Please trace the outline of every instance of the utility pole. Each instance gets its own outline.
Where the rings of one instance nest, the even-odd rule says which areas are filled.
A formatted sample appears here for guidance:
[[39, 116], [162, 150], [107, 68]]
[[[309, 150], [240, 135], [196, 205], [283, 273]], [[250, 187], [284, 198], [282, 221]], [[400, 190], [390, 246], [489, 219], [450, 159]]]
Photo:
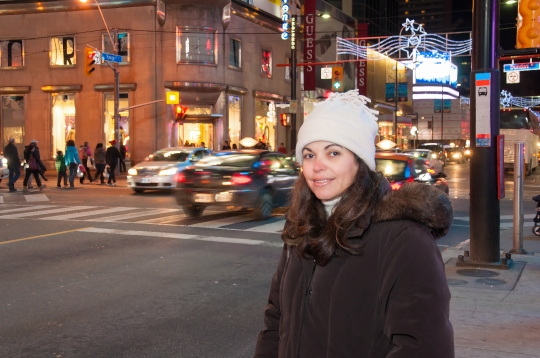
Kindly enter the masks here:
[[[291, 20], [295, 25], [291, 29], [291, 69], [290, 73], [291, 77], [291, 102], [296, 101], [296, 80], [297, 68], [296, 70], [297, 62], [296, 35], [296, 24], [297, 15], [293, 14]], [[290, 111], [291, 119], [291, 150], [295, 149], [297, 139], [296, 118], [296, 111], [294, 112]], [[295, 108], [299, 108], [296, 105]]]
[[[470, 168], [470, 261], [467, 254], [458, 257], [458, 266], [468, 266], [502, 268], [508, 268], [507, 260], [500, 257], [500, 203], [498, 197], [497, 172], [497, 135], [499, 134], [500, 118], [499, 110], [500, 92], [499, 53], [499, 0], [474, 0], [473, 5], [473, 18], [472, 39], [473, 37], [471, 84], [471, 144], [473, 151]], [[479, 88], [487, 89], [488, 93], [480, 92]]]
[[[114, 63], [112, 67], [114, 74], [115, 81], [114, 84], [114, 123], [115, 133], [116, 147], [120, 150], [120, 146], [124, 143], [120, 143], [121, 137], [119, 131], [120, 114], [119, 114], [120, 82], [120, 78], [119, 80], [120, 75], [118, 67], [118, 63]], [[113, 38], [114, 42], [110, 44], [114, 45], [114, 54], [117, 55], [119, 54], [118, 29], [113, 29]]]

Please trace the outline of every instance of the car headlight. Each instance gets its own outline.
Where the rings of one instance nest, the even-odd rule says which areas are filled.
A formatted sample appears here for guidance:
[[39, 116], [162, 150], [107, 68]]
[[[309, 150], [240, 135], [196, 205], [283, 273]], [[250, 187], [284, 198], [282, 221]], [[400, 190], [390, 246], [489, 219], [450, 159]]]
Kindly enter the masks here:
[[434, 159], [437, 159], [437, 154], [434, 153], [430, 156]]
[[460, 154], [459, 153], [455, 153], [454, 155], [453, 153], [453, 158], [460, 158]]
[[135, 168], [131, 168], [128, 170], [128, 174], [131, 175], [137, 175], [137, 170]]
[[170, 169], [165, 169], [160, 171], [158, 174], [158, 175], [162, 176], [173, 175], [177, 173], [177, 168], [168, 168]]
[[466, 155], [470, 155], [470, 150], [466, 150], [465, 153]]
[[5, 165], [7, 165], [7, 159], [5, 158], [2, 159], [2, 164]]

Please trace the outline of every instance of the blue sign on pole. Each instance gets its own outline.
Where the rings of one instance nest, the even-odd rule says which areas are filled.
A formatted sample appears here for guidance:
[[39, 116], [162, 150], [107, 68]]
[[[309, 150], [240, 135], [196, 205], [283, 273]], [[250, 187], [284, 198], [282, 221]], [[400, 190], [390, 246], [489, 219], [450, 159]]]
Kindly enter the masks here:
[[121, 63], [122, 61], [122, 56], [118, 55], [110, 54], [103, 52], [102, 55], [102, 61], [105, 61], [117, 63]]
[[522, 71], [539, 70], [540, 70], [540, 62], [529, 62], [525, 63], [522, 63], [504, 64], [504, 72]]

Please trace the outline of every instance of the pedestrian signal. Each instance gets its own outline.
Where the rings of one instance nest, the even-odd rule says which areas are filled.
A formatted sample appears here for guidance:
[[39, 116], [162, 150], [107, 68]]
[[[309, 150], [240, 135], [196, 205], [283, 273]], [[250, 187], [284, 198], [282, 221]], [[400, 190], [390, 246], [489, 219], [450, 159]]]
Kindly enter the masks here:
[[92, 48], [86, 46], [85, 51], [85, 75], [90, 76], [92, 76], [94, 71], [95, 71], [95, 66], [96, 62], [95, 57], [96, 53], [95, 52]]
[[176, 111], [175, 122], [179, 124], [179, 125], [183, 125], [187, 110], [187, 107], [183, 107], [179, 105], [176, 106]]
[[335, 67], [333, 68], [332, 69], [332, 91], [335, 92], [343, 92], [343, 68], [341, 67]]

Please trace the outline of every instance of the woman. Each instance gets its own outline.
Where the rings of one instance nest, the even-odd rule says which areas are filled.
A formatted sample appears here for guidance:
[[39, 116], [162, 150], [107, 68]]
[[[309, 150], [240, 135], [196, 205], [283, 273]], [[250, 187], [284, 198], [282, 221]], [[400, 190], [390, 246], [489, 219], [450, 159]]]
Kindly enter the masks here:
[[82, 164], [86, 171], [80, 179], [80, 184], [84, 184], [84, 180], [87, 175], [89, 177], [88, 178], [91, 184], [93, 181], [92, 176], [89, 168], [88, 167], [88, 161], [91, 160], [92, 154], [92, 152], [90, 148], [89, 143], [85, 141], [83, 146], [81, 148], [81, 156], [80, 156]]
[[65, 162], [66, 166], [69, 170], [69, 178], [70, 188], [74, 188], [74, 182], [78, 167], [81, 163], [77, 150], [75, 146], [75, 142], [72, 140], [68, 140], [66, 145], [65, 158]]
[[96, 167], [96, 172], [94, 180], [98, 181], [97, 180], [99, 175], [101, 185], [105, 184], [104, 177], [104, 173], [106, 166], [106, 157], [105, 153], [106, 153], [102, 143], [98, 143], [95, 149], [94, 154], [95, 165]]
[[449, 320], [449, 292], [442, 259], [434, 239], [448, 233], [452, 218], [452, 210], [448, 197], [441, 191], [432, 187], [413, 183], [405, 185], [398, 191], [392, 191], [387, 181], [376, 172], [374, 140], [378, 130], [375, 115], [366, 106], [367, 98], [352, 91], [344, 94], [334, 94], [316, 107], [306, 119], [299, 132], [296, 153], [302, 169], [293, 191], [292, 200], [282, 238], [285, 243], [276, 273], [273, 278], [264, 317], [265, 328], [258, 336], [255, 357], [350, 357], [391, 358], [429, 357], [446, 358], [454, 357], [453, 330]]
[[23, 192], [25, 193], [29, 192], [28, 183], [30, 176], [33, 175], [40, 191], [46, 188], [46, 185], [42, 185], [41, 182], [39, 173], [42, 170], [39, 164], [40, 162], [37, 146], [33, 142], [28, 146], [26, 146], [24, 153], [24, 158], [28, 166], [26, 169], [25, 176], [23, 182]]

